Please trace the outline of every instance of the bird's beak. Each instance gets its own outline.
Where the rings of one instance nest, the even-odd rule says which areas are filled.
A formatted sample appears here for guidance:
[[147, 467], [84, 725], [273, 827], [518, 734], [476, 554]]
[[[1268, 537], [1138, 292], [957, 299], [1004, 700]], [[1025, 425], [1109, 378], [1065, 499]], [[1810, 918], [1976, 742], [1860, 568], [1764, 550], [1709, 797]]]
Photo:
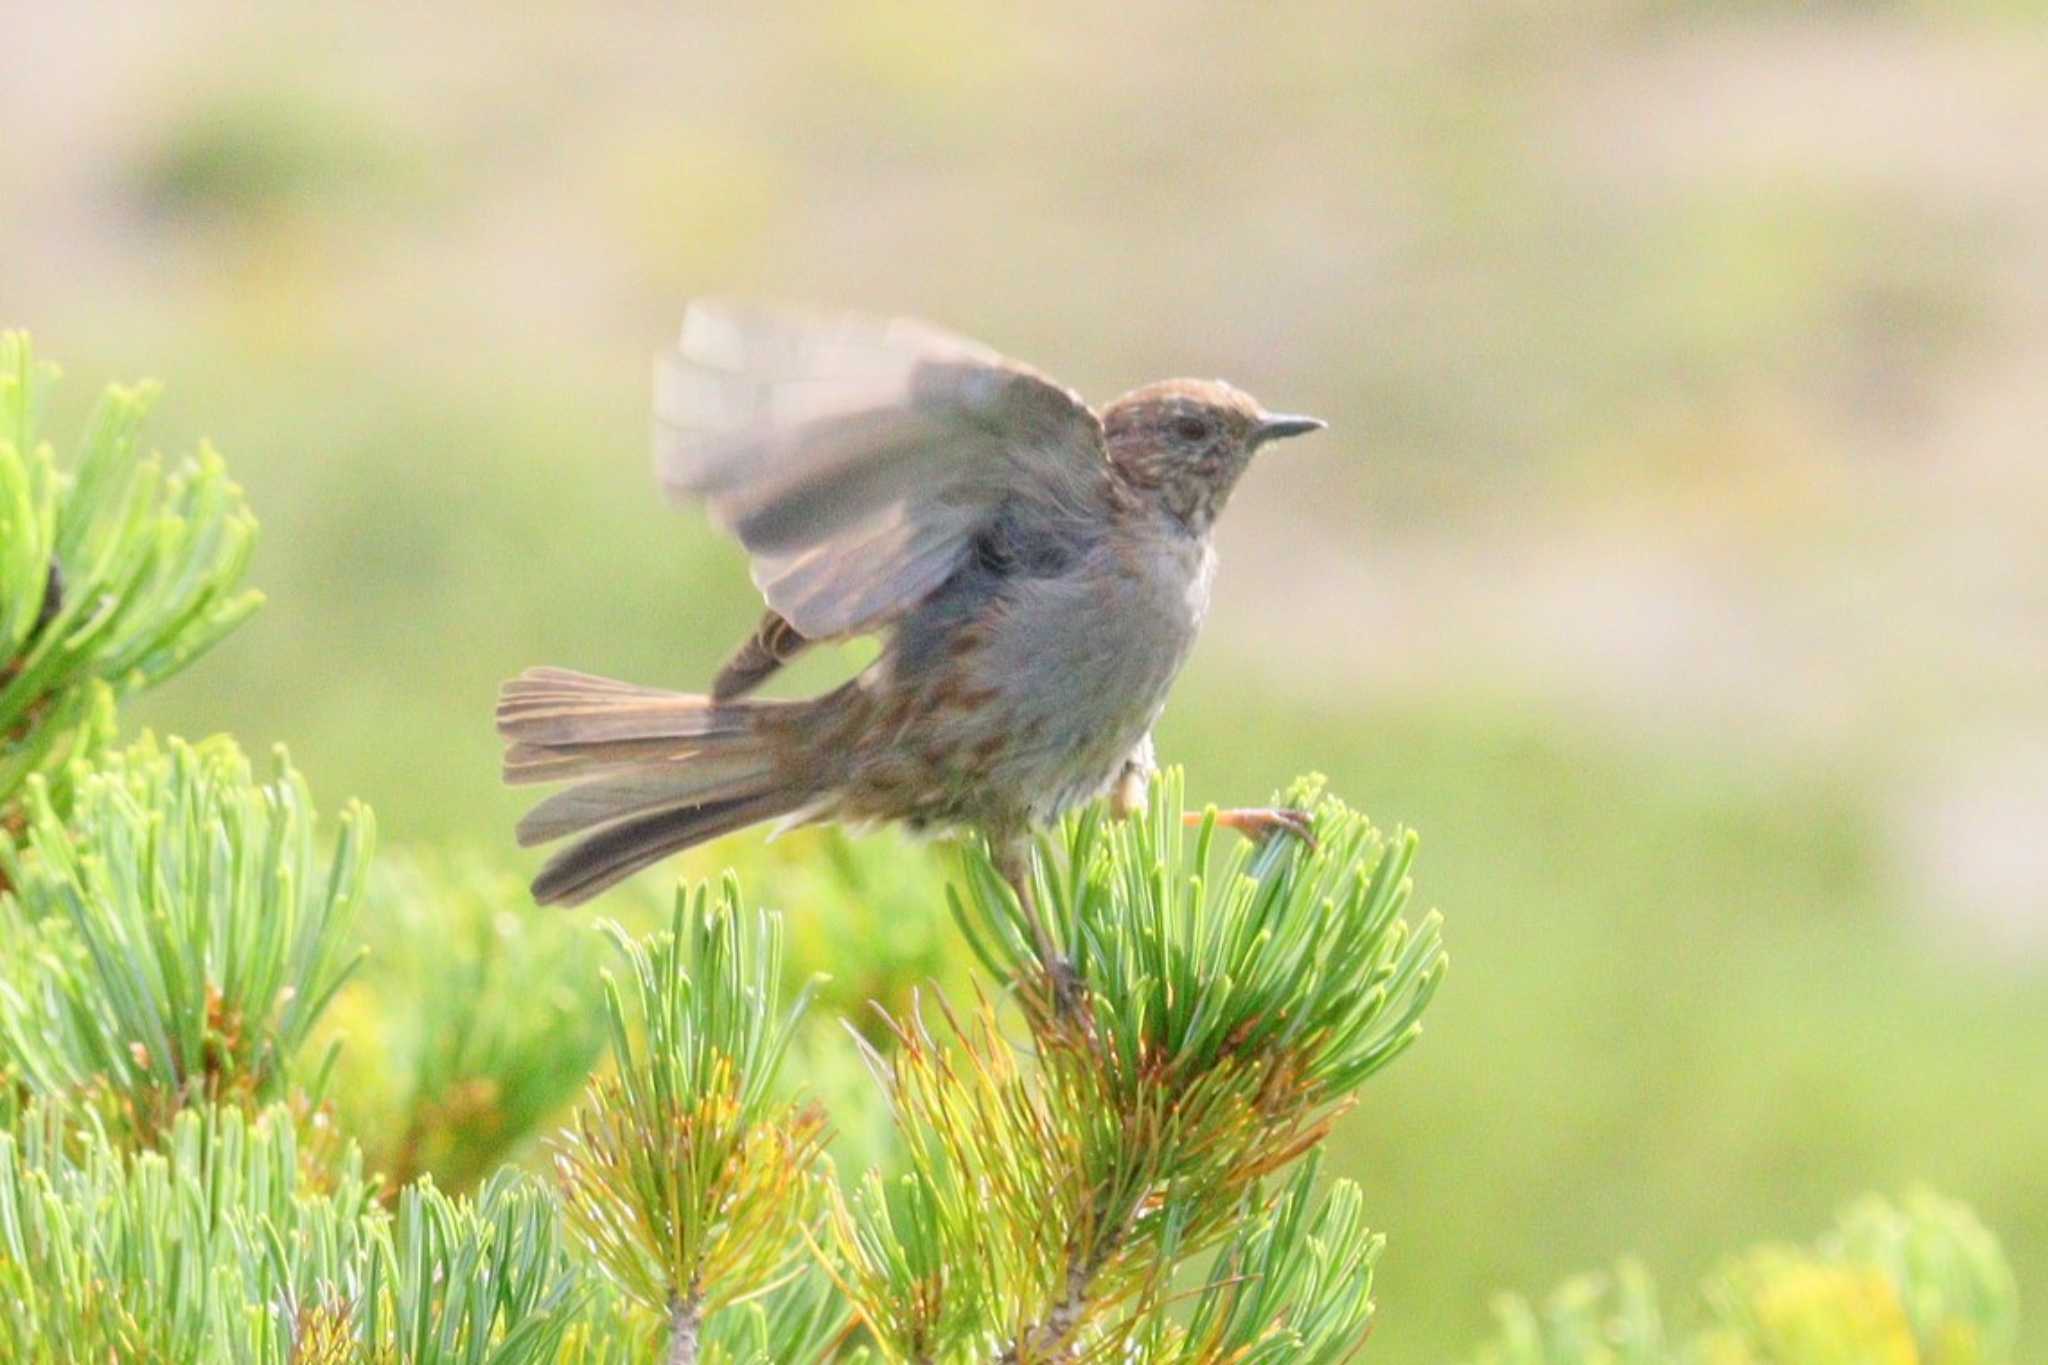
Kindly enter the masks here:
[[1272, 414], [1264, 416], [1254, 430], [1254, 445], [1262, 445], [1271, 440], [1295, 437], [1326, 428], [1328, 424], [1321, 419], [1308, 416], [1288, 414]]

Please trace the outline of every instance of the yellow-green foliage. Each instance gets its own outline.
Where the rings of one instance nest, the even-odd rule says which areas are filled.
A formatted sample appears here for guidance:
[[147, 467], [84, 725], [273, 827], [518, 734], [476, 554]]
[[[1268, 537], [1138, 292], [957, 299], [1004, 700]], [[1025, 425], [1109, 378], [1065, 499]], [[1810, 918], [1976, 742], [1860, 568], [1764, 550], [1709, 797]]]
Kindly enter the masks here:
[[805, 1003], [802, 997], [785, 1013], [779, 1005], [780, 924], [741, 912], [736, 880], [726, 879], [714, 914], [705, 888], [680, 893], [670, 930], [647, 944], [614, 934], [629, 971], [626, 994], [606, 975], [606, 1008], [618, 1070], [593, 1079], [584, 1105], [556, 1145], [555, 1162], [572, 1224], [628, 1294], [653, 1313], [683, 1309], [694, 1318], [766, 1291], [799, 1273], [802, 1231], [816, 1203], [825, 1120], [819, 1109], [774, 1098], [775, 1077]]
[[394, 1212], [380, 1206], [352, 1148], [310, 1154], [291, 1112], [279, 1107], [255, 1114], [203, 1106], [183, 1111], [168, 1125], [159, 1151], [127, 1153], [92, 1125], [77, 1126], [60, 1108], [32, 1108], [0, 1135], [0, 1356], [19, 1365], [72, 1365], [85, 1361], [146, 1365], [295, 1365], [398, 1361], [441, 1364], [542, 1365], [591, 1297], [561, 1253], [553, 1204], [537, 1186], [507, 1171], [472, 1200], [450, 1200], [425, 1182], [406, 1191]]
[[138, 431], [158, 393], [155, 385], [109, 386], [89, 417], [75, 463], [64, 469], [39, 433], [40, 414], [57, 367], [35, 361], [26, 335], [0, 332], [0, 820], [30, 774], [58, 775], [68, 754], [92, 749], [112, 732], [111, 699], [154, 684], [190, 663], [249, 615], [262, 599], [240, 586], [254, 542], [255, 523], [217, 453], [207, 446], [167, 476], [160, 457], [143, 453]]
[[2016, 1329], [2016, 1288], [1995, 1240], [1967, 1209], [1923, 1192], [1897, 1205], [1868, 1198], [1847, 1212], [1836, 1229], [1811, 1247], [1762, 1247], [1724, 1266], [1707, 1287], [1707, 1298], [1722, 1327], [1712, 1336], [1713, 1349], [1748, 1365], [2002, 1365], [2012, 1359]]
[[11, 971], [0, 1001], [0, 1063], [11, 1083], [41, 1097], [91, 1099], [121, 1131], [146, 1144], [178, 1110], [195, 1103], [263, 1103], [290, 1095], [295, 1058], [326, 1005], [360, 958], [352, 918], [369, 862], [374, 827], [365, 808], [346, 808], [330, 856], [319, 850], [311, 792], [280, 750], [269, 777], [258, 778], [238, 748], [223, 736], [198, 745], [145, 738], [131, 748], [103, 756], [97, 767], [75, 759], [66, 777], [71, 809], [61, 814], [44, 776], [31, 777], [22, 807], [23, 833], [0, 836], [0, 938]]
[[1476, 1365], [2008, 1365], [2014, 1358], [2017, 1290], [1995, 1240], [1966, 1208], [1920, 1192], [1897, 1204], [1871, 1197], [1854, 1206], [1829, 1233], [1810, 1246], [1765, 1245], [1731, 1260], [1710, 1278], [1697, 1313], [1703, 1322], [1690, 1337], [1667, 1337], [1652, 1289], [1638, 1267], [1624, 1266], [1613, 1278], [1591, 1277], [1571, 1282], [1539, 1308], [1517, 1298], [1503, 1302], [1498, 1337], [1475, 1357]]
[[340, 1047], [329, 1093], [341, 1123], [363, 1145], [369, 1165], [395, 1187], [427, 1173], [449, 1191], [470, 1190], [560, 1116], [584, 1083], [605, 1042], [599, 971], [603, 944], [588, 921], [534, 906], [520, 879], [475, 857], [451, 857], [418, 850], [380, 860], [365, 898], [360, 933], [369, 950], [362, 969], [339, 994], [320, 1033]]
[[[1037, 902], [1078, 977], [1078, 1006], [1054, 1006], [1034, 984], [1044, 974], [1015, 896], [984, 857], [971, 859], [954, 915], [985, 964], [1017, 992], [1029, 1045], [1014, 1039], [993, 1000], [910, 1012], [867, 1055], [896, 1118], [908, 1174], [896, 1183], [872, 1174], [852, 1196], [835, 1198], [829, 1225], [835, 1272], [889, 1360], [950, 1359], [989, 1348], [1015, 1359], [1123, 1360], [1143, 1342], [1167, 1349], [1166, 1298], [1175, 1268], [1271, 1219], [1291, 1229], [1307, 1217], [1305, 1186], [1287, 1212], [1263, 1184], [1317, 1148], [1359, 1084], [1411, 1044], [1445, 967], [1434, 914], [1412, 926], [1403, 918], [1414, 839], [1387, 839], [1312, 782], [1289, 795], [1314, 812], [1315, 844], [1217, 847], [1214, 823], [1184, 834], [1179, 774], [1164, 774], [1147, 816], [1112, 827], [1093, 811], [1067, 822], [1037, 864]], [[1367, 1279], [1353, 1278], [1324, 1344], [1348, 1350], [1369, 1321]], [[1345, 1230], [1343, 1261], [1369, 1264], [1365, 1224], [1334, 1206], [1313, 1215]], [[1198, 1329], [1249, 1349], [1286, 1314]], [[1255, 1255], [1241, 1244], [1226, 1259]]]

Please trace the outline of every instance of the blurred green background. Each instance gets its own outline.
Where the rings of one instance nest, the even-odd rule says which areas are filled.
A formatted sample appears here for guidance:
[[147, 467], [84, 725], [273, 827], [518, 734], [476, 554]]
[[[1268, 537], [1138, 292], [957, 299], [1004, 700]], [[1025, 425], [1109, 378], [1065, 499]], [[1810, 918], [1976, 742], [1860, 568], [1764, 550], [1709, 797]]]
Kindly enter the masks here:
[[[448, 845], [519, 870], [488, 717], [496, 682], [535, 661], [694, 686], [756, 612], [738, 554], [655, 496], [647, 466], [648, 362], [696, 291], [922, 314], [1030, 359], [1098, 399], [1162, 374], [1219, 375], [1334, 426], [1256, 469], [1227, 517], [1215, 617], [1160, 737], [1199, 801], [1249, 802], [1311, 768], [1380, 821], [1423, 831], [1419, 899], [1445, 909], [1454, 968], [1422, 1044], [1369, 1093], [1337, 1143], [1388, 1238], [1373, 1360], [1438, 1360], [1477, 1336], [1496, 1288], [1536, 1289], [1630, 1249], [1675, 1286], [1737, 1244], [1810, 1232], [1856, 1192], [1927, 1182], [1974, 1204], [2007, 1241], [2025, 1290], [2048, 1280], [2048, 193], [2048, 31], [2035, 4], [1558, 3], [1015, 6], [931, 3], [330, 8], [96, 4], [17, 6], [0, 83], [0, 316], [69, 368], [51, 426], [62, 437], [103, 380], [150, 374], [169, 385], [152, 433], [168, 451], [216, 439], [265, 524], [256, 578], [272, 605], [203, 664], [137, 710], [160, 728], [288, 743], [330, 807], [351, 793], [375, 805], [387, 844]], [[818, 913], [794, 932], [847, 982], [952, 952], [929, 874], [848, 924]], [[774, 856], [902, 862], [889, 835], [857, 854], [805, 835]], [[2048, 1353], [2048, 1311], [2034, 1294], [2026, 1355]], [[690, 861], [701, 872], [748, 853], [743, 840]]]

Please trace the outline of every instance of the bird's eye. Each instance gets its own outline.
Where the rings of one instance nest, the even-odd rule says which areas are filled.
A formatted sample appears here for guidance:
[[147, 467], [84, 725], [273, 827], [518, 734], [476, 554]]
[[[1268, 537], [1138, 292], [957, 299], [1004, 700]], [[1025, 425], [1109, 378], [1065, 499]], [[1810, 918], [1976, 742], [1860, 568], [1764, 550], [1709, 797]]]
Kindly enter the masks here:
[[1190, 444], [1204, 442], [1212, 436], [1212, 428], [1208, 419], [1200, 416], [1189, 415], [1175, 418], [1172, 424], [1173, 434], [1182, 441]]

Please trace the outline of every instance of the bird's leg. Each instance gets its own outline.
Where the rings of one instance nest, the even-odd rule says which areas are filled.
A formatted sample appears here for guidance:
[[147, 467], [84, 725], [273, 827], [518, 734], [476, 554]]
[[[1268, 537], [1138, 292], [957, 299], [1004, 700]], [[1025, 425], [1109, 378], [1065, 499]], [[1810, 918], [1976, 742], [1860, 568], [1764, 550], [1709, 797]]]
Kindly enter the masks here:
[[1110, 791], [1109, 798], [1109, 809], [1113, 819], [1122, 820], [1144, 811], [1147, 805], [1151, 772], [1135, 758], [1126, 761]]
[[60, 563], [53, 557], [49, 562], [47, 579], [37, 617], [23, 640], [17, 657], [0, 661], [0, 687], [9, 682], [22, 670], [27, 653], [63, 609], [65, 602], [65, 582]]
[[32, 642], [55, 618], [63, 609], [65, 602], [65, 582], [61, 564], [53, 556], [49, 563], [44, 595], [34, 624], [31, 629], [29, 638]]
[[1073, 963], [1057, 949], [1038, 910], [1031, 872], [1029, 839], [1020, 837], [1002, 840], [995, 844], [997, 869], [1017, 895], [1021, 909], [1034, 940], [1037, 953], [1050, 981], [1053, 1004], [1062, 1017], [1077, 1013], [1082, 1002], [1081, 982]]
[[[1304, 810], [1280, 807], [1226, 809], [1217, 811], [1217, 824], [1261, 842], [1283, 833], [1299, 839], [1313, 850], [1315, 846], [1311, 814]], [[1113, 818], [1121, 820], [1143, 811], [1147, 804], [1150, 780], [1157, 770], [1152, 738], [1149, 733], [1124, 763], [1109, 791], [1109, 811]], [[1199, 827], [1207, 813], [1198, 811], [1184, 813], [1183, 820], [1188, 827]]]
[[[1282, 807], [1238, 808], [1216, 811], [1217, 826], [1235, 830], [1249, 838], [1262, 843], [1278, 835], [1285, 834], [1301, 840], [1310, 849], [1316, 848], [1311, 813], [1300, 809]], [[1191, 827], [1198, 827], [1206, 817], [1206, 812], [1191, 811], [1184, 814], [1184, 822]]]

